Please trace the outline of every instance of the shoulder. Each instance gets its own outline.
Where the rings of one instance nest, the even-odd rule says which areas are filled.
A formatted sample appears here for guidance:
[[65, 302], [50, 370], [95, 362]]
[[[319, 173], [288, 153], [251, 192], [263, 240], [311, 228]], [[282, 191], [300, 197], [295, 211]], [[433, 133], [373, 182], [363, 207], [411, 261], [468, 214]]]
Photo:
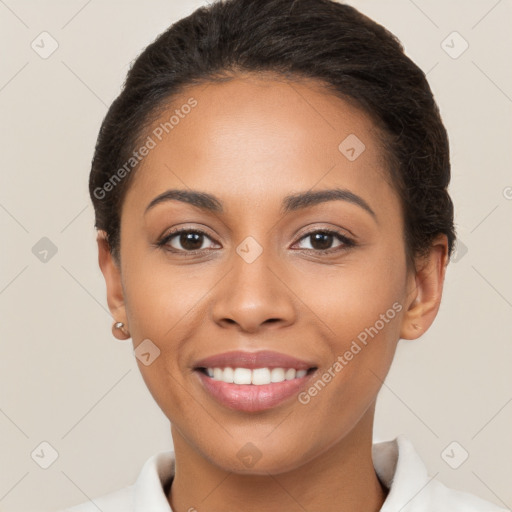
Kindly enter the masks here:
[[375, 470], [380, 480], [388, 489], [388, 495], [382, 507], [381, 512], [430, 512], [507, 512], [507, 510], [484, 500], [470, 493], [460, 491], [446, 487], [443, 483], [428, 475], [427, 469], [410, 441], [402, 435], [393, 440], [373, 445], [373, 457]]
[[436, 511], [442, 506], [443, 510], [459, 512], [508, 512], [507, 510], [480, 498], [473, 494], [452, 489], [447, 487], [439, 481], [433, 480], [431, 485], [431, 489], [428, 493], [428, 501], [425, 505], [425, 510], [432, 510], [432, 507], [437, 507]]
[[174, 476], [175, 466], [174, 451], [164, 451], [152, 455], [144, 464], [135, 483], [113, 492], [67, 508], [56, 512], [112, 512], [144, 512], [148, 511], [157, 512], [172, 512], [167, 500], [166, 491], [170, 482]]

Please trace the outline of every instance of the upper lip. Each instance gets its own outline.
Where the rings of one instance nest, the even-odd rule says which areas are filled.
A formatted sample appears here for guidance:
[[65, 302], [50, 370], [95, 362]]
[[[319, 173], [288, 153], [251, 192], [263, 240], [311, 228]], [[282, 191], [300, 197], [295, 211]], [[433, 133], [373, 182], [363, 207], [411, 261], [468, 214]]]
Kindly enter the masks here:
[[289, 355], [267, 350], [257, 352], [237, 351], [233, 351], [217, 354], [197, 361], [194, 365], [194, 369], [203, 368], [227, 367], [236, 368], [238, 367], [251, 369], [260, 368], [294, 368], [298, 370], [306, 370], [316, 367], [315, 363], [301, 360]]

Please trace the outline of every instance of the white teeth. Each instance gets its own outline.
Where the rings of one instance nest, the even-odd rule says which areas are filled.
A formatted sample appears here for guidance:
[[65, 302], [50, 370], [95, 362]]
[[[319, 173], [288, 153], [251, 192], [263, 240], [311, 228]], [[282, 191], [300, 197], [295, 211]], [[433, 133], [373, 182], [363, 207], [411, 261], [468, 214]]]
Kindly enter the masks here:
[[307, 370], [297, 370], [293, 368], [258, 368], [254, 369], [242, 368], [233, 368], [229, 367], [223, 368], [216, 367], [214, 368], [206, 368], [207, 375], [215, 380], [242, 385], [266, 385], [272, 383], [277, 383], [303, 377], [307, 374]]
[[291, 380], [295, 378], [296, 374], [296, 370], [292, 368], [293, 369], [287, 369], [285, 373], [285, 379], [287, 380]]
[[271, 371], [271, 381], [272, 383], [281, 382], [285, 380], [285, 369], [281, 368], [273, 368]]
[[255, 385], [259, 385], [270, 384], [271, 382], [271, 377], [270, 370], [267, 368], [260, 368], [252, 370], [252, 374], [251, 383]]
[[233, 383], [234, 381], [234, 371], [232, 368], [228, 367], [223, 370], [223, 374], [220, 380], [222, 380], [225, 382], [229, 383]]
[[[236, 384], [251, 384], [252, 372], [250, 369], [244, 368], [236, 368], [234, 371], [234, 378], [233, 382]], [[221, 372], [223, 371], [219, 369]]]

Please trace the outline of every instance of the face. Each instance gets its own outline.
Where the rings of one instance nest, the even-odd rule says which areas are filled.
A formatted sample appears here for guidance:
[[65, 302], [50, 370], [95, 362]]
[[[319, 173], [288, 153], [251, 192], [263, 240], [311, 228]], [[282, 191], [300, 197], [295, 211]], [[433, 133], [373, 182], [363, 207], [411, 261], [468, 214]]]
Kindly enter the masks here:
[[[147, 133], [155, 143], [136, 171], [122, 206], [119, 282], [122, 289], [116, 297], [115, 277], [106, 276], [109, 300], [114, 317], [127, 323], [135, 348], [148, 355], [137, 363], [151, 393], [172, 424], [173, 432], [205, 459], [231, 471], [258, 473], [287, 471], [328, 450], [360, 428], [369, 432], [375, 399], [417, 299], [417, 276], [406, 268], [402, 213], [398, 197], [390, 184], [375, 126], [361, 110], [324, 91], [314, 82], [287, 83], [244, 76], [228, 82], [191, 87], [166, 110]], [[178, 108], [180, 112], [167, 134], [162, 128]], [[243, 462], [246, 453], [259, 461], [251, 466]]]

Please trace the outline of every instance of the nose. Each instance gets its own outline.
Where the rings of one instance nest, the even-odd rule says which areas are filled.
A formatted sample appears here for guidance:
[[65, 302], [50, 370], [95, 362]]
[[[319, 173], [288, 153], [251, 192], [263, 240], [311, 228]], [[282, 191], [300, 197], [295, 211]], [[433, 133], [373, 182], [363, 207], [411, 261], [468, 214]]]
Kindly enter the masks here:
[[270, 251], [264, 250], [256, 260], [249, 263], [234, 252], [231, 262], [232, 266], [230, 271], [214, 290], [214, 300], [212, 309], [213, 319], [217, 324], [224, 328], [233, 327], [248, 333], [253, 333], [266, 328], [279, 328], [292, 324], [296, 318], [296, 308], [293, 294], [286, 278], [287, 274], [283, 267], [282, 260], [271, 256]]

